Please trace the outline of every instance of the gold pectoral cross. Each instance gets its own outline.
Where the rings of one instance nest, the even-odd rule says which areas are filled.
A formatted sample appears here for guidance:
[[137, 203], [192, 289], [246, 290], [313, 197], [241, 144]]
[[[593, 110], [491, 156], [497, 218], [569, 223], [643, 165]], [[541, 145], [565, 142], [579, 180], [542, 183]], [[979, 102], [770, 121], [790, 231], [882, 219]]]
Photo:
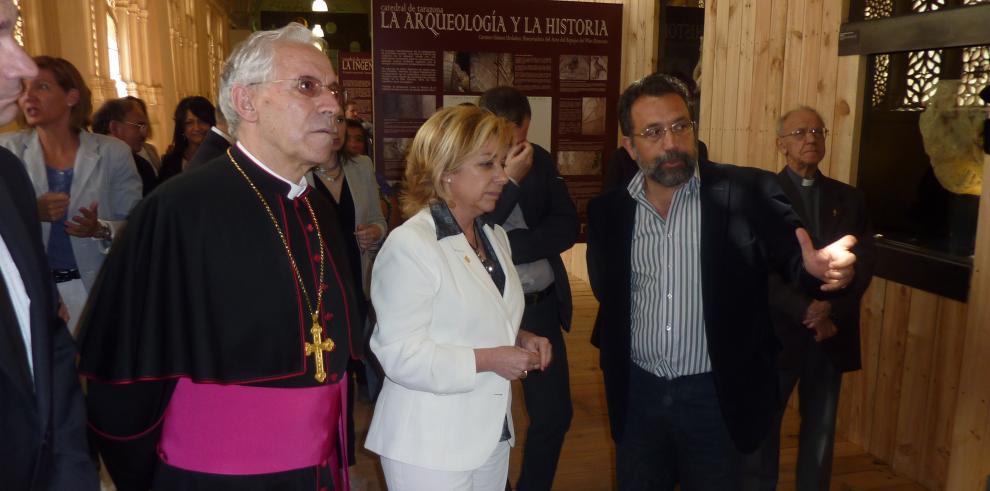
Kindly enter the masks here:
[[333, 340], [329, 338], [322, 340], [322, 328], [317, 319], [319, 314], [313, 313], [312, 315], [313, 323], [310, 331], [313, 339], [313, 343], [305, 343], [305, 356], [313, 355], [316, 370], [315, 379], [319, 382], [324, 382], [326, 378], [326, 373], [324, 365], [323, 351], [332, 352], [335, 347]]

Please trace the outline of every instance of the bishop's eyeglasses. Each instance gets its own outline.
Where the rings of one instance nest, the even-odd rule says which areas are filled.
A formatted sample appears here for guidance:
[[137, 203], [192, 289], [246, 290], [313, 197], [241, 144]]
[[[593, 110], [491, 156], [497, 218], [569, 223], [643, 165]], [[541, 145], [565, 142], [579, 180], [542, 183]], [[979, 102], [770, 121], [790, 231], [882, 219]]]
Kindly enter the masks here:
[[294, 88], [301, 94], [307, 97], [312, 98], [320, 96], [325, 89], [328, 92], [339, 101], [346, 101], [346, 90], [337, 83], [326, 84], [314, 77], [305, 75], [297, 78], [287, 79], [279, 79], [261, 82], [256, 82], [249, 85], [254, 85], [268, 83], [295, 82]]
[[648, 127], [641, 132], [632, 134], [631, 136], [640, 137], [652, 142], [657, 142], [663, 139], [665, 135], [669, 133], [672, 137], [677, 138], [687, 134], [695, 128], [695, 121], [677, 121], [667, 125], [656, 125]]

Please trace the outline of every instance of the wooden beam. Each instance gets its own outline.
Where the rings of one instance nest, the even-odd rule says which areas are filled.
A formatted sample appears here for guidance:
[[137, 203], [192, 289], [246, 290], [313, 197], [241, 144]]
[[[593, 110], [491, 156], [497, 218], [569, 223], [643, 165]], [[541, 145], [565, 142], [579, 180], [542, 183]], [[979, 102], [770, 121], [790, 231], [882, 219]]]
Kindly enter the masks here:
[[979, 5], [885, 19], [853, 22], [842, 24], [839, 40], [839, 55], [860, 55], [918, 50], [936, 47], [955, 47], [990, 44], [990, 5]]

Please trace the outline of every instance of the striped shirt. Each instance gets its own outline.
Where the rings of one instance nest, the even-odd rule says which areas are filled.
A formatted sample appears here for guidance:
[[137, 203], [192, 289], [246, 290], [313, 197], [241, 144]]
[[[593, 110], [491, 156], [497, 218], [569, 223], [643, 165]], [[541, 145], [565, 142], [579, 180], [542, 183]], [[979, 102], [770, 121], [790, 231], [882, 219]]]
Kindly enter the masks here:
[[667, 219], [663, 218], [646, 197], [643, 172], [638, 172], [628, 186], [627, 190], [637, 203], [632, 241], [631, 262], [631, 356], [634, 363], [648, 372], [669, 379], [711, 371], [703, 314], [700, 257], [700, 228], [701, 222], [700, 179], [697, 173], [674, 193]]

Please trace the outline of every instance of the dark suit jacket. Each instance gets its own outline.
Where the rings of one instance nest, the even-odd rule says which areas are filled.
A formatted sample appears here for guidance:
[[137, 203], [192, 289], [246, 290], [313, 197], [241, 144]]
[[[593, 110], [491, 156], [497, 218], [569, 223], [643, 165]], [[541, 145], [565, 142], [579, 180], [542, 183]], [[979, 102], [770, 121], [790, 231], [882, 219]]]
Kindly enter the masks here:
[[230, 143], [224, 138], [211, 129], [203, 141], [190, 160], [187, 167], [191, 169], [223, 155], [230, 146]]
[[[779, 398], [775, 359], [779, 347], [771, 327], [767, 302], [767, 278], [769, 270], [777, 271], [787, 279], [797, 281], [810, 291], [816, 291], [821, 283], [804, 272], [800, 250], [793, 230], [800, 224], [773, 175], [762, 170], [701, 161], [700, 167], [701, 207], [700, 253], [704, 320], [709, 353], [720, 406], [729, 431], [738, 448], [745, 452], [755, 449], [767, 433]], [[588, 268], [593, 291], [600, 303], [600, 364], [603, 371], [613, 439], [620, 442], [625, 431], [636, 431], [635, 422], [625, 422], [631, 364], [630, 304], [631, 250], [636, 204], [625, 188], [618, 188], [592, 200], [588, 208]]]
[[18, 269], [31, 302], [30, 309], [33, 367], [33, 380], [27, 364], [27, 355], [20, 328], [8, 301], [0, 314], [0, 488], [7, 490], [94, 490], [99, 488], [94, 466], [88, 456], [83, 401], [75, 369], [75, 346], [65, 325], [57, 316], [57, 298], [43, 249], [34, 191], [22, 163], [6, 149], [0, 149], [0, 232]]
[[[831, 318], [837, 328], [837, 335], [822, 342], [822, 347], [837, 369], [844, 372], [861, 369], [859, 336], [860, 300], [872, 278], [875, 261], [875, 245], [862, 193], [853, 187], [822, 175], [819, 179], [821, 188], [820, 205], [820, 235], [813, 238], [816, 247], [821, 248], [848, 234], [856, 237], [858, 242], [853, 251], [857, 257], [854, 281], [846, 288], [827, 298], [832, 304]], [[812, 332], [802, 324], [806, 310], [812, 299], [800, 289], [783, 281], [777, 276], [772, 276], [770, 294], [771, 315], [776, 333], [784, 348], [778, 360], [780, 368], [793, 368], [800, 365], [809, 347], [815, 343]], [[778, 181], [798, 215], [803, 219], [808, 213], [794, 184], [784, 168], [778, 175]]]
[[514, 264], [522, 264], [547, 258], [553, 270], [560, 322], [564, 329], [569, 331], [572, 317], [572, 300], [568, 278], [560, 254], [573, 246], [576, 241], [579, 230], [579, 222], [575, 206], [571, 199], [564, 180], [560, 175], [549, 152], [533, 143], [533, 164], [529, 172], [518, 185], [509, 182], [505, 186], [494, 210], [487, 217], [492, 223], [503, 224], [518, 203], [528, 228], [509, 231], [508, 236], [512, 250]]

